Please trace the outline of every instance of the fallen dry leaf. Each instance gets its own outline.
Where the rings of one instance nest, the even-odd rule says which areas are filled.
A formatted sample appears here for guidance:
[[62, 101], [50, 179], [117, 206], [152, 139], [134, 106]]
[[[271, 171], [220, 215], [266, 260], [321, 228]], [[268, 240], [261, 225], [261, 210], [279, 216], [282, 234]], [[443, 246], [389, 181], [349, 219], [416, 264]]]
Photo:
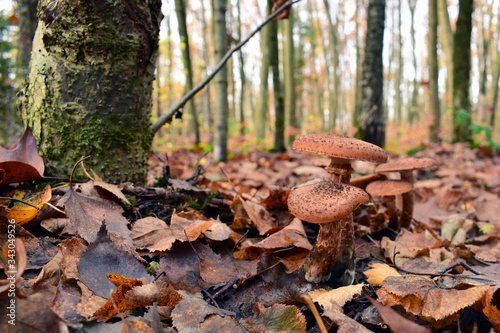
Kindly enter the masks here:
[[389, 307], [383, 305], [378, 302], [367, 295], [365, 297], [373, 304], [385, 322], [391, 329], [392, 333], [405, 333], [409, 332], [416, 333], [431, 333], [426, 328], [415, 323], [405, 318]]
[[398, 277], [402, 275], [397, 272], [397, 270], [390, 266], [386, 264], [376, 263], [372, 263], [368, 266], [371, 268], [363, 273], [367, 276], [367, 280], [371, 285], [376, 286], [382, 286], [385, 279], [390, 276], [394, 276]]
[[108, 299], [110, 290], [115, 288], [111, 282], [106, 278], [108, 274], [120, 275], [128, 278], [137, 279], [144, 279], [151, 282], [152, 278], [147, 272], [144, 265], [138, 261], [134, 255], [126, 250], [128, 248], [120, 247], [111, 240], [103, 223], [95, 241], [90, 243], [86, 250], [82, 253], [80, 261], [78, 265], [79, 278], [85, 285], [97, 295], [104, 298]]
[[37, 150], [37, 144], [30, 127], [28, 126], [20, 139], [14, 148], [8, 149], [0, 147], [0, 170], [4, 170], [2, 172], [3, 177], [0, 177], [0, 184], [4, 184], [39, 179], [43, 177], [44, 169], [43, 159], [42, 159]]
[[400, 277], [389, 277], [384, 280], [383, 287], [376, 292], [380, 300], [385, 306], [401, 305], [406, 311], [419, 316], [431, 322], [434, 326], [439, 328], [450, 320], [454, 320], [456, 315], [459, 311], [480, 301], [490, 286], [474, 286], [466, 288], [462, 285], [457, 286], [457, 289], [453, 288], [440, 288], [431, 278], [420, 276], [402, 276]]
[[23, 225], [35, 218], [42, 207], [48, 202], [49, 202], [52, 196], [50, 185], [47, 185], [42, 193], [34, 191], [18, 189], [2, 193], [1, 196], [19, 199], [38, 207], [38, 209], [19, 201], [14, 201], [6, 199], [0, 199], [0, 213], [4, 214], [9, 219], [13, 219], [17, 223]]
[[341, 287], [328, 291], [321, 289], [317, 289], [310, 292], [309, 295], [313, 301], [318, 303], [322, 307], [325, 312], [334, 311], [341, 311], [341, 309], [347, 302], [352, 300], [356, 296], [361, 294], [365, 285], [366, 284], [358, 284], [354, 285]]
[[289, 306], [282, 304], [276, 304], [269, 307], [266, 307], [259, 303], [256, 303], [254, 310], [258, 316], [254, 319], [246, 319], [241, 321], [242, 325], [250, 332], [306, 332], [306, 323], [304, 315], [300, 312], [296, 306]]

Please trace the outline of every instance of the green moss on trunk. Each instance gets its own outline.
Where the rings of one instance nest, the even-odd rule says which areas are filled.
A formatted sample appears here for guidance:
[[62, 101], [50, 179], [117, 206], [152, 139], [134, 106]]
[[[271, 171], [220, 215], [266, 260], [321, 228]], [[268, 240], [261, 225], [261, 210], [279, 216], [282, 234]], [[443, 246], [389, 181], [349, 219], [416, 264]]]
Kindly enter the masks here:
[[85, 164], [109, 182], [125, 181], [144, 182], [146, 174], [148, 157], [152, 139], [150, 127], [150, 119], [152, 104], [152, 82], [154, 78], [154, 67], [158, 46], [161, 0], [155, 0], [147, 2], [94, 0], [90, 1], [77, 1], [61, 0], [49, 11], [42, 0], [40, 18], [34, 40], [29, 77], [19, 102], [25, 124], [32, 126], [46, 165], [46, 174], [64, 176], [69, 174], [74, 163], [82, 156], [91, 155], [91, 159]]

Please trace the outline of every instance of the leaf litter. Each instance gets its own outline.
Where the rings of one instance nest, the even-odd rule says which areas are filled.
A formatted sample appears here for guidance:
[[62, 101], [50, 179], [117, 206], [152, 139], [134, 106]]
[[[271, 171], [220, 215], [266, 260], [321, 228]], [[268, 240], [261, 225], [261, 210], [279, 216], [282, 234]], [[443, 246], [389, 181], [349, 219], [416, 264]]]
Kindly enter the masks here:
[[[486, 156], [463, 144], [430, 146], [416, 155], [435, 159], [439, 167], [416, 173], [414, 220], [410, 229], [397, 232], [388, 228], [389, 218], [382, 198], [373, 197], [370, 205], [359, 207], [355, 213], [357, 266], [355, 284], [346, 288], [326, 283], [316, 285], [305, 282], [300, 271], [300, 265], [312, 247], [318, 228], [294, 218], [288, 212], [286, 200], [291, 188], [309, 180], [326, 176], [316, 159], [302, 154], [257, 152], [236, 156], [224, 164], [225, 174], [209, 163], [209, 156], [185, 150], [169, 155], [170, 177], [164, 187], [154, 187], [154, 178], [164, 176], [164, 167], [152, 157], [149, 186], [108, 184], [95, 175], [91, 181], [68, 188], [37, 190], [30, 198], [19, 192], [10, 192], [41, 208], [48, 202], [65, 213], [48, 208], [45, 214], [23, 203], [2, 202], [0, 246], [8, 245], [7, 228], [10, 219], [16, 220], [16, 248], [26, 247], [26, 253], [20, 252], [19, 278], [15, 282], [19, 329], [29, 326], [41, 331], [78, 331], [212, 332], [313, 332], [321, 320], [330, 331], [387, 331], [402, 332], [412, 324], [413, 331], [478, 330], [500, 329], [500, 226], [499, 222], [500, 156]], [[21, 190], [5, 184], [43, 177], [43, 168], [27, 130], [17, 148], [0, 150], [1, 193]], [[310, 295], [322, 318], [315, 318], [302, 295]], [[0, 286], [6, 287], [7, 258], [4, 250], [1, 262], [4, 275], [0, 276]], [[22, 168], [23, 175], [12, 172], [11, 162]], [[9, 300], [5, 289], [0, 295], [3, 306]], [[11, 213], [13, 208], [30, 211]], [[2, 324], [2, 332], [10, 328]]]

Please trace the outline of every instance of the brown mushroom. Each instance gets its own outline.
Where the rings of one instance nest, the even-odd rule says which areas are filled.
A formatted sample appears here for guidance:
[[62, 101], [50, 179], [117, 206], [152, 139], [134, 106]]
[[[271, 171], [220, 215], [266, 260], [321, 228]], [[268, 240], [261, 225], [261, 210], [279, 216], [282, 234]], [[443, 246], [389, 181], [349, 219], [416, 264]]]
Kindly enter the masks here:
[[[415, 179], [412, 171], [436, 166], [436, 162], [430, 158], [420, 158], [409, 157], [392, 161], [379, 165], [376, 169], [376, 173], [399, 172], [401, 176], [401, 179], [414, 185]], [[409, 228], [413, 215], [414, 195], [412, 190], [402, 195], [403, 206], [401, 219], [400, 220], [400, 226], [403, 228]]]
[[355, 178], [351, 178], [350, 185], [366, 190], [366, 187], [371, 183], [375, 181], [386, 180], [387, 178], [385, 175], [381, 174], [371, 174], [367, 175], [361, 176]]
[[[367, 193], [356, 187], [327, 180], [302, 185], [293, 189], [288, 198], [288, 206], [291, 214], [302, 220], [320, 225], [320, 230], [312, 250], [304, 262], [302, 267], [307, 281], [317, 283], [327, 281], [331, 275], [333, 267], [340, 251], [341, 244], [348, 243], [350, 249], [354, 250], [354, 231], [352, 219], [352, 213], [357, 206], [362, 203], [368, 203], [369, 197]], [[354, 263], [352, 262], [345, 273], [344, 279], [350, 284], [354, 275]], [[346, 236], [350, 239], [340, 239]]]
[[413, 184], [405, 181], [399, 180], [380, 180], [371, 183], [367, 185], [366, 190], [368, 193], [374, 196], [383, 196], [383, 202], [387, 208], [387, 212], [389, 216], [389, 227], [394, 229], [399, 230], [398, 220], [398, 215], [396, 205], [396, 195], [403, 194], [413, 190]]
[[349, 184], [351, 175], [353, 171], [351, 164], [351, 160], [369, 161], [375, 163], [383, 163], [387, 161], [387, 153], [381, 148], [375, 145], [350, 137], [334, 134], [307, 134], [296, 139], [293, 144], [293, 149], [299, 151], [311, 152], [331, 157], [330, 165], [324, 169], [330, 173], [332, 181], [340, 182], [345, 184]]
[[[334, 134], [308, 134], [300, 137], [295, 140], [293, 146], [293, 150], [315, 153], [331, 157], [331, 162], [325, 169], [330, 175], [330, 180], [341, 183], [349, 184], [351, 175], [353, 171], [351, 164], [351, 160], [356, 160], [367, 161], [375, 163], [382, 163], [387, 161], [387, 153], [381, 148], [375, 145], [350, 137]], [[351, 273], [354, 266], [354, 246], [352, 240], [354, 236], [351, 216], [351, 225], [350, 229], [344, 228], [341, 232], [350, 232], [351, 234], [338, 237], [345, 243], [340, 244], [341, 251], [333, 273], [334, 278], [344, 281], [343, 283], [350, 284], [352, 280], [349, 283], [345, 275]]]

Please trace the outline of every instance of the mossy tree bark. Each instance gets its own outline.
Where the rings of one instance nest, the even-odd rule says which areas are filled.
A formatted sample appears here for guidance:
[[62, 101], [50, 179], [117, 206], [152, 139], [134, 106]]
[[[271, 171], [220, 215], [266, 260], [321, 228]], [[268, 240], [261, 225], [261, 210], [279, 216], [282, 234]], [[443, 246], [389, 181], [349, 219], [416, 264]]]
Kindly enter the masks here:
[[383, 61], [382, 57], [385, 20], [385, 12], [386, 0], [370, 0], [368, 5], [367, 20], [367, 30], [365, 38], [365, 51], [362, 74], [361, 123], [356, 136], [363, 140], [382, 147], [385, 143], [385, 117], [383, 107]]
[[152, 140], [150, 121], [152, 109], [152, 86], [158, 46], [159, 30], [161, 19], [161, 0], [142, 2], [127, 0], [116, 1], [104, 0], [61, 0], [50, 4], [45, 0], [41, 4], [40, 18], [34, 38], [29, 77], [19, 101], [24, 123], [32, 127], [46, 166], [46, 174], [53, 176], [68, 176], [74, 164], [81, 156], [88, 155], [92, 157], [86, 164], [105, 180], [113, 182], [124, 181], [144, 182], [147, 170], [147, 162]]
[[453, 129], [452, 142], [464, 142], [471, 141], [472, 137], [470, 126], [472, 122], [471, 109], [469, 93], [471, 69], [471, 38], [472, 26], [473, 0], [459, 0], [459, 12], [456, 24], [456, 30], [454, 38], [453, 69]]

